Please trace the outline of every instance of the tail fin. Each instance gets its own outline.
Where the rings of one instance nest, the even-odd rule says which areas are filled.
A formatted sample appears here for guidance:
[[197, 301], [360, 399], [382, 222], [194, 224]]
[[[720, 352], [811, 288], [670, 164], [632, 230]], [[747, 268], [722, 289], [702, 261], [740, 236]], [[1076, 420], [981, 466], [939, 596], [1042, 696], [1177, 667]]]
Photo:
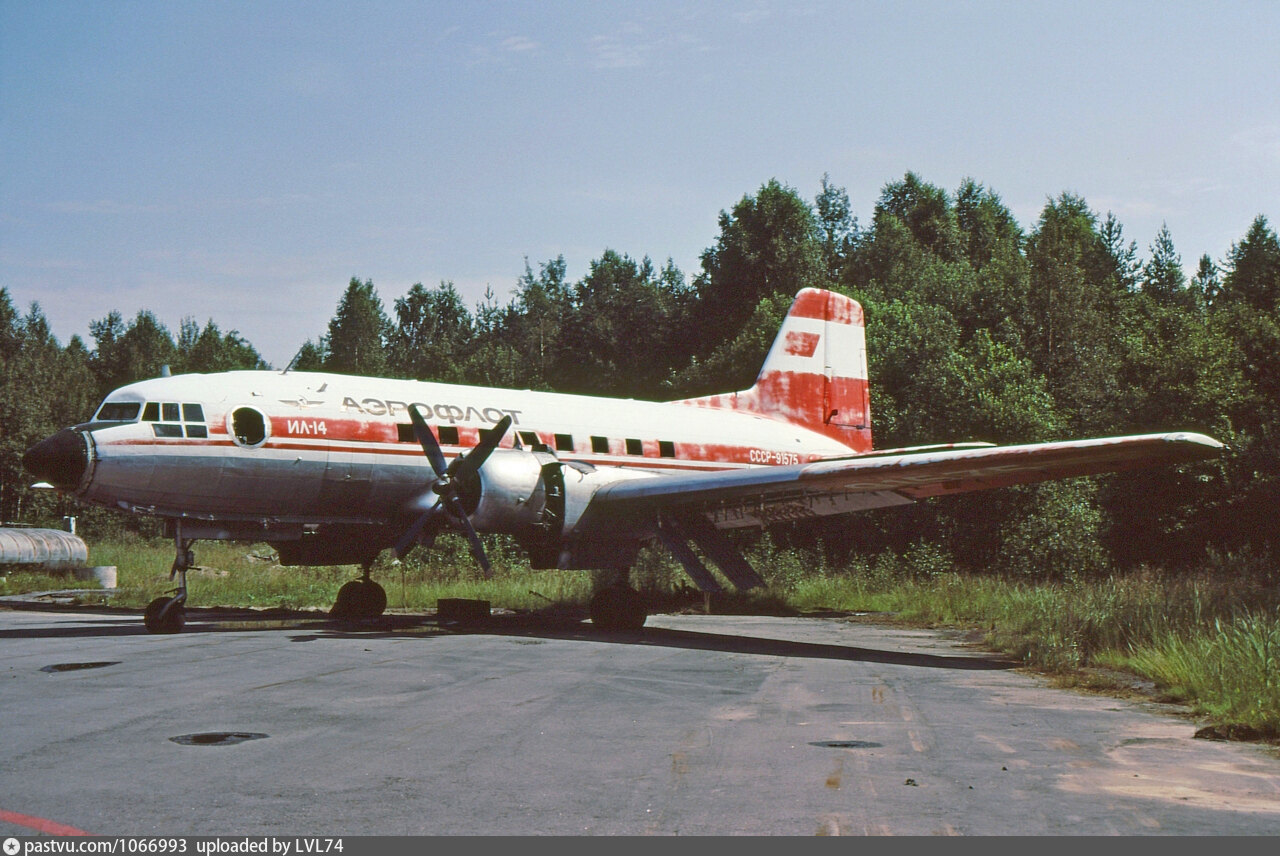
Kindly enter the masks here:
[[748, 390], [683, 401], [694, 406], [749, 412], [794, 423], [834, 438], [860, 453], [872, 450], [864, 317], [861, 305], [847, 296], [808, 287], [797, 294], [753, 386]]

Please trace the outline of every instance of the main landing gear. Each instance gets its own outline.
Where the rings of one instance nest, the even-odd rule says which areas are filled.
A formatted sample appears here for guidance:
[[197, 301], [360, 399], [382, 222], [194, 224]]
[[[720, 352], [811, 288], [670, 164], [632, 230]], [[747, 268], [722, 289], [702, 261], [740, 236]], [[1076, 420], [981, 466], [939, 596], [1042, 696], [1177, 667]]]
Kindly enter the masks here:
[[175, 558], [170, 575], [171, 580], [178, 578], [178, 586], [170, 596], [157, 598], [148, 605], [144, 614], [144, 625], [149, 632], [155, 634], [175, 634], [181, 631], [185, 622], [185, 603], [187, 599], [187, 571], [195, 562], [194, 552], [190, 549], [195, 540], [183, 538], [181, 520], [175, 522]]
[[364, 564], [362, 579], [349, 581], [339, 589], [334, 605], [329, 612], [332, 617], [352, 619], [375, 618], [382, 615], [387, 605], [387, 597], [384, 588], [370, 578], [370, 564]]
[[594, 594], [589, 604], [589, 613], [593, 625], [603, 630], [614, 631], [639, 631], [648, 617], [644, 600], [635, 589], [631, 588], [624, 577], [601, 589]]

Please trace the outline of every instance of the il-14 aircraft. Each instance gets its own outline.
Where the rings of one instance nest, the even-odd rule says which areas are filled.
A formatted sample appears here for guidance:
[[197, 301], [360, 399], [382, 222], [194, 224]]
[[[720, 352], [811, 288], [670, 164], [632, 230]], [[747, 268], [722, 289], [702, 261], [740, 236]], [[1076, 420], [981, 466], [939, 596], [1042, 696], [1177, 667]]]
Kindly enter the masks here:
[[341, 587], [334, 613], [376, 617], [386, 608], [385, 591], [368, 577], [371, 562], [387, 547], [402, 555], [448, 528], [463, 533], [486, 574], [490, 566], [478, 533], [506, 533], [519, 540], [535, 568], [614, 570], [618, 582], [596, 593], [589, 610], [594, 624], [613, 629], [638, 629], [646, 619], [642, 601], [626, 580], [640, 546], [660, 540], [704, 592], [722, 589], [703, 556], [739, 589], [764, 584], [722, 531], [898, 505], [927, 497], [1199, 459], [1216, 454], [1222, 444], [1199, 433], [1165, 433], [1007, 446], [979, 442], [873, 451], [863, 310], [855, 300], [832, 292], [807, 288], [798, 294], [751, 389], [673, 402], [653, 402], [285, 370], [167, 376], [131, 384], [109, 393], [90, 422], [62, 430], [28, 450], [22, 461], [29, 472], [85, 503], [163, 518], [175, 544], [176, 591], [149, 604], [144, 622], [151, 632], [178, 632], [182, 626], [194, 540], [268, 541], [284, 565], [363, 564], [364, 576]]

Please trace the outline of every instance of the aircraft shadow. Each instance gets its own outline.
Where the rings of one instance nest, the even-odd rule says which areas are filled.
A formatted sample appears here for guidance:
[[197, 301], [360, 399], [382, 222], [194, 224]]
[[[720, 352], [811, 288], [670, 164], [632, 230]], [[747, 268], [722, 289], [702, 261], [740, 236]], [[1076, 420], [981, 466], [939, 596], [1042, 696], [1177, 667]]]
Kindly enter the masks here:
[[598, 630], [582, 622], [532, 622], [520, 615], [523, 620], [507, 623], [494, 621], [475, 627], [459, 627], [458, 632], [531, 638], [588, 641], [793, 658], [842, 660], [922, 667], [967, 670], [1007, 670], [1017, 667], [1016, 661], [994, 654], [957, 656], [898, 651], [853, 646], [665, 628], [647, 627], [640, 631], [625, 633]]
[[[634, 632], [602, 631], [583, 621], [583, 616], [539, 613], [494, 616], [476, 623], [439, 624], [433, 616], [389, 614], [376, 619], [348, 620], [332, 618], [323, 613], [282, 610], [261, 611], [200, 608], [189, 610], [184, 635], [235, 632], [290, 632], [289, 641], [302, 642], [347, 638], [404, 638], [408, 636], [481, 635], [607, 643], [780, 657], [881, 663], [894, 665], [961, 670], [1008, 670], [1018, 666], [1014, 660], [995, 654], [969, 655], [942, 655], [699, 631], [650, 627]], [[17, 628], [0, 628], [0, 639], [61, 638], [104, 638], [148, 635], [136, 610], [98, 609], [115, 617], [82, 620], [74, 625], [56, 624]], [[58, 611], [55, 607], [38, 611]], [[122, 621], [125, 616], [136, 620]]]

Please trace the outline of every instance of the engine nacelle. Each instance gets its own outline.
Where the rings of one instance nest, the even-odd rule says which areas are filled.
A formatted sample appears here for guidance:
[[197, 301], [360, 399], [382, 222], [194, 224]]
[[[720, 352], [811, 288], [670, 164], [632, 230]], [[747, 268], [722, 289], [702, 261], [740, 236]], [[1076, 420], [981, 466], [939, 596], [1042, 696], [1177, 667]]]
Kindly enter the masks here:
[[[479, 483], [460, 485], [461, 496], [472, 524], [478, 531], [510, 534], [519, 536], [546, 529], [549, 508], [554, 513], [559, 504], [559, 519], [563, 521], [563, 480], [558, 478], [560, 463], [549, 453], [499, 449], [492, 452], [479, 471]], [[553, 483], [550, 499], [548, 493], [548, 481], [561, 483], [557, 499]]]
[[[461, 497], [472, 524], [478, 531], [503, 533], [515, 536], [527, 551], [534, 568], [579, 567], [568, 549], [576, 523], [600, 487], [619, 480], [654, 477], [654, 473], [613, 467], [598, 468], [579, 462], [562, 462], [550, 451], [496, 450], [487, 459], [472, 484], [460, 485]], [[619, 532], [620, 541], [633, 541], [635, 534]]]

